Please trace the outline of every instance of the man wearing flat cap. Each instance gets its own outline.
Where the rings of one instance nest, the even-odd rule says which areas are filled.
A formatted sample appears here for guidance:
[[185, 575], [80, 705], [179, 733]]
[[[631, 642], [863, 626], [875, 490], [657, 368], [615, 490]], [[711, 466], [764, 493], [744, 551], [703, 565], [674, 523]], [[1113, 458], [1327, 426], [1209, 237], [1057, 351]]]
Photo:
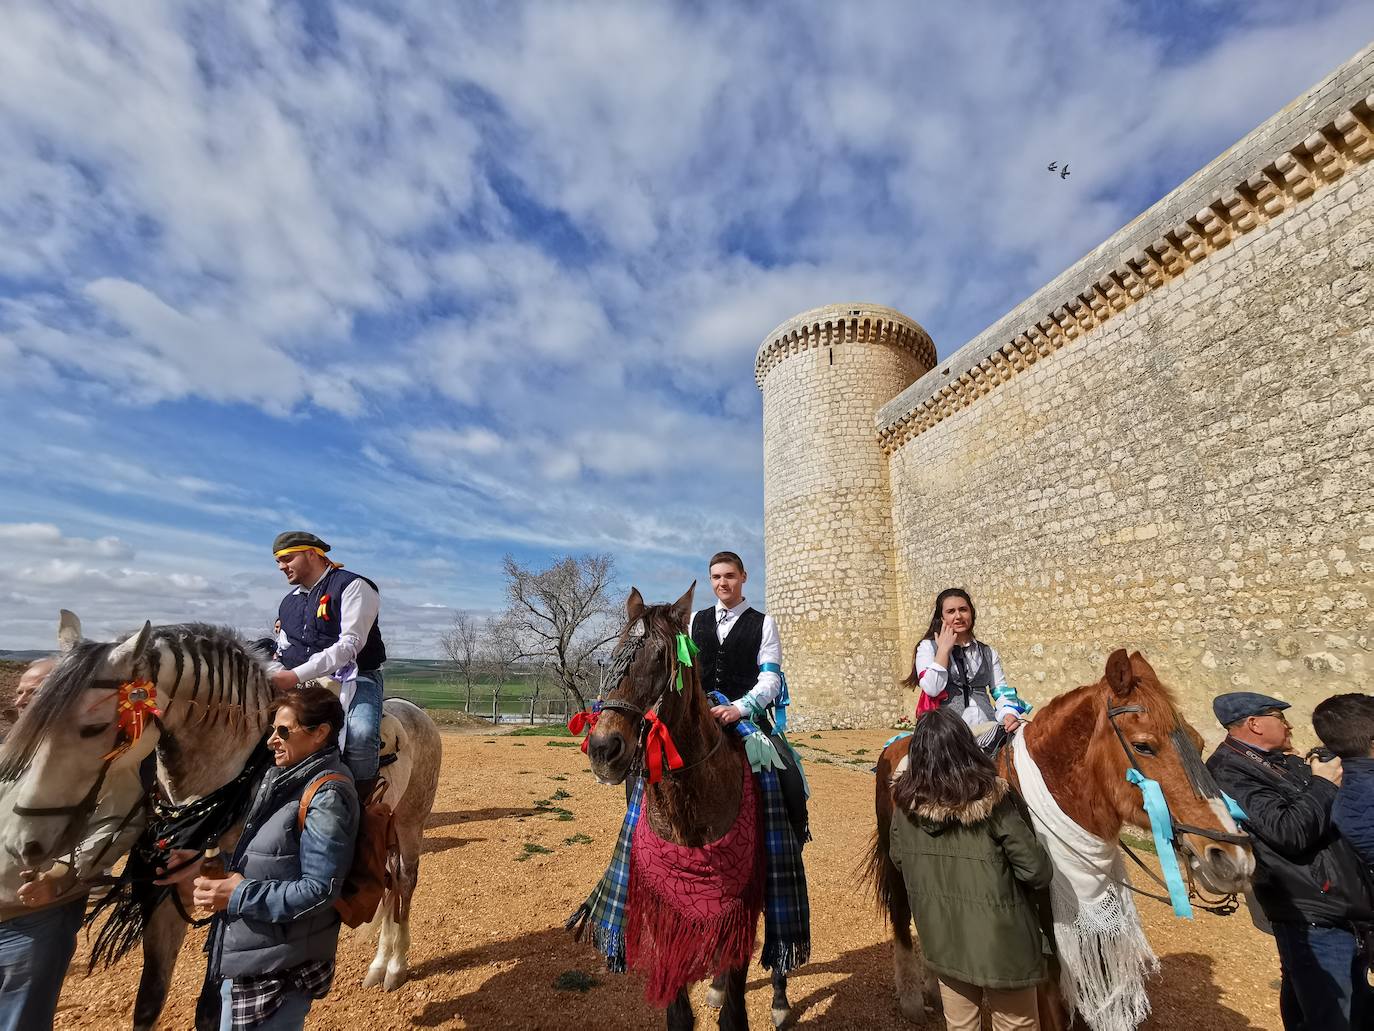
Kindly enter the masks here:
[[387, 657], [378, 622], [380, 601], [376, 583], [328, 559], [330, 544], [306, 531], [290, 531], [279, 534], [272, 545], [277, 565], [293, 588], [281, 601], [278, 614], [280, 650], [270, 674], [274, 688], [283, 691], [311, 679], [328, 676], [339, 680], [347, 720], [342, 739], [343, 759], [353, 773], [360, 799], [368, 798], [377, 776], [383, 694], [382, 665]]
[[1280, 1011], [1286, 1031], [1334, 1031], [1370, 1027], [1374, 1019], [1374, 998], [1367, 981], [1369, 958], [1363, 941], [1374, 924], [1374, 893], [1356, 851], [1338, 832], [1331, 814], [1342, 776], [1341, 759], [1304, 761], [1291, 753], [1291, 729], [1285, 714], [1290, 704], [1251, 691], [1219, 695], [1213, 702], [1214, 714], [1229, 733], [1206, 763], [1219, 785], [1245, 811], [1244, 829], [1251, 835], [1255, 857], [1254, 898], [1273, 929], [1281, 968]]

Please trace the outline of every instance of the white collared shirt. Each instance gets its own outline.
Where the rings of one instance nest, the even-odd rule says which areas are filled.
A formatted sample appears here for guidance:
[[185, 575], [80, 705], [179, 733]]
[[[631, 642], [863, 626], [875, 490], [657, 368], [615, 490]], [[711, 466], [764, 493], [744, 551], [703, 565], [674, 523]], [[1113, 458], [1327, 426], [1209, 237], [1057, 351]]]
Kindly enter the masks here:
[[[749, 702], [761, 712], [775, 702], [781, 692], [781, 679], [778, 673], [759, 670], [755, 686], [744, 696], [732, 703], [743, 717], [749, 717], [751, 710]], [[773, 663], [782, 666], [782, 650], [775, 620], [769, 614], [763, 614], [763, 626], [756, 664]], [[716, 621], [717, 640], [723, 644], [742, 614], [751, 607], [745, 598], [735, 606], [728, 608], [718, 600], [711, 613]], [[722, 621], [722, 615], [728, 612], [730, 617]]]
[[[947, 668], [936, 663], [936, 648], [933, 640], [928, 638], [920, 642], [917, 649], [915, 663], [919, 683], [922, 691], [933, 698], [938, 697], [947, 688], [949, 677]], [[975, 646], [979, 643], [975, 639], [965, 646], [954, 645], [961, 649], [965, 672], [970, 678], [980, 671], [982, 659], [982, 649]], [[991, 685], [993, 689], [1007, 685], [999, 654], [988, 645], [993, 664]], [[999, 721], [1005, 714], [1016, 714], [1017, 710], [1005, 701], [999, 701], [994, 708]]]
[[[358, 577], [348, 584], [341, 593], [339, 601], [340, 636], [338, 641], [314, 655], [292, 670], [302, 683], [310, 679], [333, 674], [347, 666], [356, 659], [379, 615], [380, 603], [378, 592], [362, 578]], [[308, 594], [332, 569], [327, 571], [309, 587], [297, 586], [295, 594]], [[307, 611], [306, 619], [314, 615]]]

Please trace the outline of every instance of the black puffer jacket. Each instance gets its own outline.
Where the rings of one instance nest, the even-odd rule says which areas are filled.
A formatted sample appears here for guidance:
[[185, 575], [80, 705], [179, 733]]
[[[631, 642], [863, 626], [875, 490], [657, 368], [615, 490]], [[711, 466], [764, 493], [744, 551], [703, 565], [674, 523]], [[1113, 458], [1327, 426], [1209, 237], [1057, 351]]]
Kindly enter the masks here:
[[1238, 803], [1246, 815], [1243, 828], [1253, 836], [1256, 865], [1254, 895], [1268, 920], [1275, 923], [1304, 923], [1344, 927], [1374, 923], [1374, 895], [1356, 850], [1338, 832], [1331, 816], [1338, 789], [1332, 782], [1314, 777], [1306, 763], [1296, 756], [1265, 751], [1228, 737], [1206, 762], [1221, 788]]

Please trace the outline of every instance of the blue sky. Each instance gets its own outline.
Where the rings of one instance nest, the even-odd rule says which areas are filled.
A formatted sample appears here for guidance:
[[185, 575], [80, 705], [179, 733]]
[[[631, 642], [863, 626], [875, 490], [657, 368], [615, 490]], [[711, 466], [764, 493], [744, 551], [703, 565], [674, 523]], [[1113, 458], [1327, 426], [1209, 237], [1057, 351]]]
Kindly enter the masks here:
[[[0, 401], [7, 416], [0, 444], [0, 648], [48, 647], [59, 605], [82, 612], [91, 635], [110, 635], [142, 622], [196, 618], [264, 628], [282, 591], [268, 549], [278, 529], [309, 526], [334, 543], [336, 556], [382, 583], [386, 632], [397, 654], [427, 655], [455, 609], [498, 609], [504, 552], [537, 564], [568, 551], [608, 551], [650, 597], [676, 597], [717, 547], [736, 547], [755, 569], [750, 595], [763, 600], [760, 400], [751, 375], [755, 349], [772, 326], [806, 307], [853, 300], [891, 305], [919, 320], [945, 355], [1330, 71], [1374, 35], [1369, 3], [1069, 2], [1057, 5], [864, 3], [254, 3], [28, 3], [8, 7], [0, 58]], [[1068, 181], [1045, 172], [1048, 160], [1070, 162]]]

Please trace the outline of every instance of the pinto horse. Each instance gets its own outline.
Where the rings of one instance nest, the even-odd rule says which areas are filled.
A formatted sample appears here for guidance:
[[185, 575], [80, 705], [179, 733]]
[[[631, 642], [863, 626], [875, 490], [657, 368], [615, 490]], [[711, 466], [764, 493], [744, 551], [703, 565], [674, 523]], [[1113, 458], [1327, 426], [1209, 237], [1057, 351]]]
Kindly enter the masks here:
[[[1150, 831], [1140, 789], [1127, 782], [1127, 771], [1133, 767], [1160, 784], [1174, 823], [1173, 846], [1191, 885], [1199, 883], [1213, 895], [1232, 896], [1246, 890], [1255, 862], [1200, 758], [1201, 736], [1179, 714], [1169, 693], [1142, 654], [1117, 650], [1108, 657], [1104, 676], [1097, 683], [1073, 689], [1049, 702], [1035, 719], [1024, 724], [1025, 744], [1056, 804], [1075, 824], [1102, 840], [1115, 841], [1125, 824]], [[875, 804], [877, 826], [865, 861], [868, 877], [893, 930], [895, 986], [902, 1014], [917, 1023], [924, 1019], [923, 995], [936, 1008], [939, 998], [923, 971], [919, 947], [913, 937], [911, 911], [902, 875], [889, 859], [889, 834], [894, 813], [891, 779], [909, 744], [903, 737], [885, 748], [876, 767]], [[1053, 976], [1041, 990], [1041, 1026], [1049, 1031], [1068, 1024]], [[1019, 790], [1019, 781], [1009, 746], [998, 757], [1000, 775]]]
[[[742, 806], [756, 807], [755, 795], [746, 788], [747, 764], [739, 740], [717, 725], [694, 667], [678, 662], [677, 639], [689, 622], [694, 584], [672, 605], [646, 606], [637, 589], [632, 589], [627, 602], [627, 625], [615, 648], [610, 686], [587, 744], [593, 774], [604, 784], [621, 784], [665, 729], [675, 747], [682, 765], [645, 784], [641, 820], [656, 836], [672, 845], [695, 849], [723, 840], [742, 820], [757, 821], [757, 812], [742, 812]], [[725, 974], [718, 1027], [735, 1031], [746, 1030], [745, 985], [750, 955], [739, 947], [741, 935], [724, 951], [734, 954], [734, 963], [702, 973]], [[696, 1026], [686, 984], [680, 984], [666, 1010], [666, 1027], [673, 1031]], [[762, 865], [756, 861], [742, 895], [762, 899]], [[649, 928], [645, 952], [666, 948], [660, 928]], [[757, 929], [758, 910], [754, 907], [745, 945], [753, 943]], [[762, 858], [762, 838], [755, 839], [756, 858]], [[630, 962], [635, 966], [635, 948], [630, 947]], [[712, 951], [717, 943], [704, 943]]]
[[[262, 660], [233, 631], [202, 624], [150, 626], [116, 644], [81, 640], [77, 618], [65, 610], [58, 640], [65, 652], [0, 749], [0, 782], [6, 782], [9, 810], [0, 817], [0, 848], [31, 867], [66, 853], [81, 839], [114, 769], [156, 751], [158, 787], [168, 807], [180, 809], [234, 782], [265, 735], [273, 694]], [[407, 976], [409, 905], [417, 881], [423, 825], [434, 803], [442, 742], [429, 716], [407, 701], [386, 699], [382, 734], [387, 749], [399, 757], [382, 771], [388, 783], [385, 799], [393, 808], [400, 857], [374, 923], [380, 925], [378, 948], [363, 985], [395, 989]], [[186, 929], [186, 916], [174, 893], [163, 898], [141, 920], [143, 969], [132, 1018], [135, 1028], [152, 1029], [162, 1010]], [[134, 685], [145, 699], [140, 732], [131, 735], [117, 708]], [[119, 784], [134, 782], [134, 795], [116, 808], [134, 819], [146, 803], [135, 778], [123, 777]], [[109, 955], [116, 959], [137, 939], [126, 933]], [[222, 849], [231, 849], [240, 829], [235, 823], [219, 842]]]

